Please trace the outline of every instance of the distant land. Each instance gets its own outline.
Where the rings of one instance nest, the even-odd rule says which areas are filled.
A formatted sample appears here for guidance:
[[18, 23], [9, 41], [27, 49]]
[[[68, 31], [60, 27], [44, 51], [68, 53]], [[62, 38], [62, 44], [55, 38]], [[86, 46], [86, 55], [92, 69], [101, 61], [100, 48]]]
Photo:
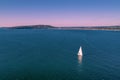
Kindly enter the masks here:
[[69, 29], [82, 30], [115, 30], [120, 31], [120, 26], [88, 26], [90, 27], [85, 26], [83, 27], [65, 27], [62, 29]]
[[87, 27], [88, 26], [80, 27], [57, 27], [49, 25], [28, 25], [26, 26], [21, 26], [7, 27], [2, 27], [0, 28], [9, 29], [67, 29], [65, 30], [69, 29], [67, 30], [71, 29], [74, 30], [72, 29], [77, 30], [116, 30], [120, 31], [120, 26], [93, 26], [89, 27], [91, 26]]
[[3, 27], [1, 28], [12, 29], [42, 29], [55, 28], [54, 26], [48, 25], [28, 25], [24, 26], [20, 26], [8, 27]]

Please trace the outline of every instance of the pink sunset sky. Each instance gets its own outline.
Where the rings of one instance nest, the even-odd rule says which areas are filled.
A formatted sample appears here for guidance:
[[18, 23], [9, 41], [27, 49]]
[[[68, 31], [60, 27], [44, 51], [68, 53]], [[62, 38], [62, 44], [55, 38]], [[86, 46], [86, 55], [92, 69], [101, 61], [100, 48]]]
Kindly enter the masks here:
[[2, 27], [4, 26], [9, 27], [13, 26], [30, 25], [37, 25], [42, 24], [56, 26], [60, 27], [69, 26], [107, 26], [116, 25], [120, 25], [120, 15], [119, 17], [120, 12], [119, 7], [120, 7], [119, 2], [118, 0], [110, 0], [112, 1], [106, 0], [91, 0], [91, 2], [88, 0], [51, 0], [52, 1], [46, 0], [47, 1], [39, 0], [30, 0], [29, 2], [24, 0], [19, 1], [15, 0], [7, 1], [9, 0], [3, 0], [1, 1], [0, 2], [0, 26]]

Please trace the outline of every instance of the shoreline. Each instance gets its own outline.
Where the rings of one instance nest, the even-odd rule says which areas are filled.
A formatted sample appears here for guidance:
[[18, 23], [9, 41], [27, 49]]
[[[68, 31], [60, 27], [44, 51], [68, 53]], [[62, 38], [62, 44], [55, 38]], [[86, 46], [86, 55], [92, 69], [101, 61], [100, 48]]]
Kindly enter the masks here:
[[[46, 29], [42, 28], [40, 29], [29, 29], [30, 30], [76, 30], [89, 31], [118, 31], [116, 32], [120, 31], [120, 30], [113, 30], [111, 29], [112, 30], [106, 29], [72, 29], [68, 28], [70, 29], [66, 28], [68, 29], [62, 28], [63, 29], [55, 28], [48, 28]], [[0, 29], [9, 30], [16, 30], [14, 29], [12, 29], [8, 28], [10, 29], [6, 28], [0, 28]], [[27, 29], [16, 29], [17, 30], [29, 30]]]
[[118, 30], [112, 29], [114, 30], [110, 29], [112, 30], [106, 29], [65, 29], [63, 28], [58, 30], [86, 30], [99, 31], [120, 31], [120, 30]]
[[95, 30], [108, 31], [120, 31], [120, 26], [96, 26], [86, 27], [88, 26], [84, 27], [74, 27], [76, 26], [72, 27], [59, 27], [48, 25], [30, 25], [26, 26], [21, 26], [7, 27], [0, 27], [0, 29], [51, 29], [64, 30]]

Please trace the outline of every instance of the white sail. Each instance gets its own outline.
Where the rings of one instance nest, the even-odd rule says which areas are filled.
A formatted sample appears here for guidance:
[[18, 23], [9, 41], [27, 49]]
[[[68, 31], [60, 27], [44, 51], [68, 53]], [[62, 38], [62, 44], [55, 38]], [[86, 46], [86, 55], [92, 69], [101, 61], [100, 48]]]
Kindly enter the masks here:
[[83, 54], [82, 51], [82, 47], [80, 47], [78, 54], [80, 56], [84, 55]]

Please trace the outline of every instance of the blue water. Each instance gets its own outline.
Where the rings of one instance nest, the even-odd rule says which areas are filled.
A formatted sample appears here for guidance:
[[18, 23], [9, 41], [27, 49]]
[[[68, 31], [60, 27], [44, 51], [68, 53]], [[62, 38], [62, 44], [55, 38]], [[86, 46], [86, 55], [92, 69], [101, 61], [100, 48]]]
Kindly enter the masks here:
[[[31, 30], [16, 30], [18, 29], [10, 30], [2, 30], [1, 28], [0, 33], [0, 80], [120, 80], [120, 32], [116, 31], [92, 31], [86, 30], [88, 31], [82, 30], [35, 30], [37, 29]], [[83, 52], [83, 56], [81, 60], [78, 58], [77, 53], [79, 49], [80, 46], [82, 46]]]

